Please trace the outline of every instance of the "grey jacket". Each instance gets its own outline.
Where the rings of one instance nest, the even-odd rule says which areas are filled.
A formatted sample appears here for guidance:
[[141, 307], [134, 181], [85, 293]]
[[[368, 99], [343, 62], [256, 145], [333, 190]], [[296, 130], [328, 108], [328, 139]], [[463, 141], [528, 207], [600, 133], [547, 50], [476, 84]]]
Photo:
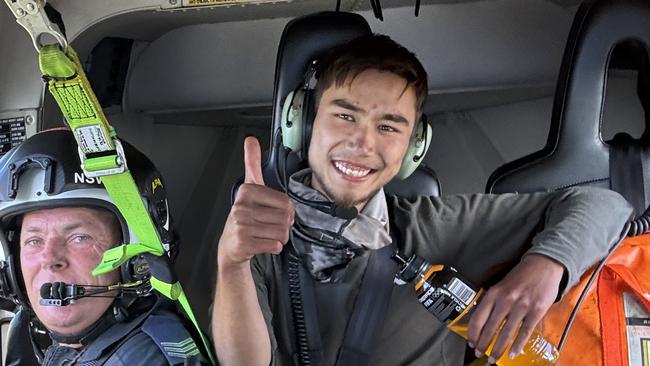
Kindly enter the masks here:
[[[401, 239], [396, 246], [407, 255], [417, 254], [430, 262], [451, 265], [472, 282], [487, 287], [499, 280], [526, 255], [534, 253], [545, 255], [561, 263], [567, 269], [560, 294], [573, 286], [585, 270], [605, 256], [608, 249], [621, 240], [621, 232], [632, 211], [628, 203], [616, 192], [595, 188], [576, 188], [552, 193], [488, 195], [477, 194], [442, 197], [420, 197], [412, 201], [395, 197], [388, 197], [391, 225], [391, 230], [396, 229]], [[465, 341], [442, 325], [418, 302], [411, 284], [394, 288], [386, 318], [371, 361], [371, 365], [462, 365], [465, 351]], [[334, 364], [368, 259], [368, 254], [354, 257], [340, 283], [314, 283], [314, 291], [318, 309], [318, 317], [326, 366]], [[280, 256], [258, 255], [250, 262], [260, 303], [270, 333], [274, 365], [293, 365], [292, 357], [295, 352], [283, 288], [283, 266]]]

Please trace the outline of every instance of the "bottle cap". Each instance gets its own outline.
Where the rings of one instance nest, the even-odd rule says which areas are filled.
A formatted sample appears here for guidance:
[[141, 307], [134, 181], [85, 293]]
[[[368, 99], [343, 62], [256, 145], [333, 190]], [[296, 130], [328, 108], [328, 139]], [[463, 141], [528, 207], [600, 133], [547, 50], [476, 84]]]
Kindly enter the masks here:
[[404, 259], [407, 257], [397, 252], [392, 256], [392, 259], [402, 266], [400, 270], [396, 275], [396, 278], [402, 281], [407, 283], [413, 281], [417, 276], [421, 267], [424, 262], [422, 258], [416, 255], [412, 255], [408, 260]]

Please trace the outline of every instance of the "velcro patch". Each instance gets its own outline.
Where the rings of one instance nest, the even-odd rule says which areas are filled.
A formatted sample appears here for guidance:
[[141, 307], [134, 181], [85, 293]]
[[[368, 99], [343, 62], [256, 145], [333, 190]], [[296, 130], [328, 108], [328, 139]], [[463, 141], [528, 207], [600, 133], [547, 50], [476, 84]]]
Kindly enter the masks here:
[[201, 358], [201, 353], [195, 342], [187, 330], [186, 330], [181, 322], [173, 317], [162, 315], [151, 315], [145, 322], [142, 327], [142, 331], [148, 335], [157, 345], [171, 365], [183, 364], [187, 358], [192, 357]]

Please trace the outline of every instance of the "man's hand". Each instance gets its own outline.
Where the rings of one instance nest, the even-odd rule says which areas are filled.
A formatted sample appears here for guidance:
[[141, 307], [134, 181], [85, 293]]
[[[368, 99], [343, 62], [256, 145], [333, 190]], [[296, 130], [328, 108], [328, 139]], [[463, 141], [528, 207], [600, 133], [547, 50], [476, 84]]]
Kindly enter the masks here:
[[270, 364], [272, 359], [271, 336], [268, 332], [260, 302], [268, 300], [258, 298], [250, 260], [255, 254], [266, 253], [279, 254], [288, 240], [290, 228], [293, 222], [294, 212], [292, 204], [287, 195], [264, 185], [261, 167], [261, 153], [259, 143], [255, 138], [248, 137], [244, 143], [245, 181], [240, 187], [221, 236], [218, 249], [218, 271], [214, 305], [212, 326], [215, 348], [219, 363], [223, 365], [261, 366]]
[[256, 254], [265, 253], [279, 254], [289, 238], [289, 231], [293, 222], [294, 212], [292, 203], [286, 194], [265, 186], [261, 168], [261, 154], [259, 142], [253, 137], [247, 137], [244, 143], [245, 181], [240, 187], [226, 222], [218, 247], [218, 264], [221, 269], [246, 263]]
[[[556, 261], [542, 255], [530, 254], [525, 257], [516, 267], [512, 269], [504, 279], [488, 290], [482, 298], [470, 320], [468, 332], [468, 342], [471, 347], [475, 347], [477, 357], [486, 352], [497, 331], [498, 337], [490, 354], [490, 362], [495, 363], [501, 356], [516, 335], [509, 352], [509, 357], [514, 358], [520, 354], [536, 326], [556, 299], [561, 281], [564, 273], [564, 267]], [[498, 330], [503, 323], [502, 331]]]

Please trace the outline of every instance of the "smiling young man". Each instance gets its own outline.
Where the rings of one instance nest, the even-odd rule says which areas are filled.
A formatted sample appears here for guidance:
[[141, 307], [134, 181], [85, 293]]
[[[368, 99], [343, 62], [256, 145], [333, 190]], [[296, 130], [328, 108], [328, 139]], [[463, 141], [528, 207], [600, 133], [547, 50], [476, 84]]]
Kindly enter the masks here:
[[379, 190], [393, 178], [398, 172], [410, 138], [418, 112], [414, 107], [417, 103], [416, 91], [405, 79], [393, 73], [374, 69], [365, 69], [347, 80], [340, 86], [317, 91], [320, 103], [314, 124], [309, 152], [309, 163], [312, 175], [311, 184], [313, 188], [341, 206], [354, 206], [360, 211], [368, 200], [375, 196]]
[[[299, 358], [299, 343], [305, 341], [293, 327], [301, 315], [287, 311], [287, 304], [294, 301], [298, 294], [287, 290], [287, 264], [294, 252], [309, 277], [315, 310], [305, 305], [305, 319], [316, 319], [307, 337], [321, 339], [321, 349], [310, 354], [324, 365], [335, 365], [349, 349], [342, 348], [364, 275], [372, 267], [371, 254], [392, 244], [407, 255], [416, 254], [430, 262], [451, 265], [475, 284], [490, 285], [469, 323], [468, 343], [479, 355], [485, 352], [503, 323], [492, 352], [492, 361], [498, 359], [513, 341], [509, 356], [515, 358], [550, 305], [616, 242], [631, 212], [629, 205], [615, 192], [593, 189], [575, 189], [554, 193], [421, 197], [411, 200], [385, 195], [383, 188], [399, 171], [414, 128], [422, 113], [427, 91], [427, 74], [414, 55], [384, 35], [361, 37], [333, 50], [321, 61], [316, 89], [316, 112], [308, 153], [309, 168], [291, 175], [289, 189], [304, 200], [332, 202], [339, 206], [355, 207], [359, 213], [354, 219], [333, 217], [310, 205], [289, 199], [287, 195], [263, 186], [259, 143], [250, 137], [245, 142], [245, 183], [241, 186], [219, 242], [217, 286], [213, 316], [213, 332], [218, 358], [223, 365], [294, 365]], [[466, 341], [448, 330], [418, 302], [411, 286], [393, 287], [388, 310], [369, 354], [356, 353], [360, 361], [350, 364], [395, 365], [462, 365]], [[308, 299], [302, 286], [299, 298]], [[391, 280], [382, 286], [393, 286]]]

